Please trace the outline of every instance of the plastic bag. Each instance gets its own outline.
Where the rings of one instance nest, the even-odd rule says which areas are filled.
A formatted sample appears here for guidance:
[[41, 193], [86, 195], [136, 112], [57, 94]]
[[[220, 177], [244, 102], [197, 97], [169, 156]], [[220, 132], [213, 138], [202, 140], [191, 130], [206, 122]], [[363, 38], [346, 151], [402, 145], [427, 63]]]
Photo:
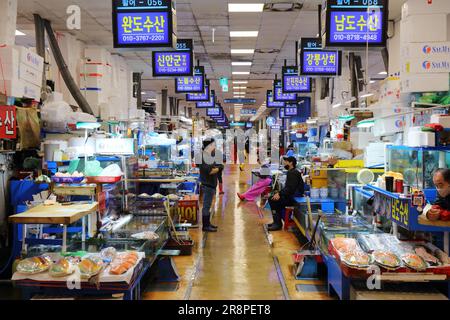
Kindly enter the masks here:
[[123, 173], [122, 172], [120, 168], [117, 164], [113, 164], [103, 169], [99, 176], [108, 177], [115, 177], [122, 176]]

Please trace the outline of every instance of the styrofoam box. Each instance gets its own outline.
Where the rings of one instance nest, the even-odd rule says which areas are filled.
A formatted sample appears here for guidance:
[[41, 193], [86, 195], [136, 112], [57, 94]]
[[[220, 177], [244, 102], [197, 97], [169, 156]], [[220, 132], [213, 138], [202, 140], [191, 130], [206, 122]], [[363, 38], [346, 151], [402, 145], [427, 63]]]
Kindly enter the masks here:
[[20, 58], [20, 62], [25, 64], [39, 71], [43, 72], [44, 68], [44, 59], [30, 49], [20, 46], [15, 46], [16, 48], [19, 52]]
[[424, 59], [416, 58], [412, 58], [408, 60], [405, 59], [402, 63], [402, 67], [401, 74], [418, 74], [425, 73], [423, 74], [446, 73], [450, 73], [450, 55], [444, 59], [432, 58]]
[[0, 48], [0, 61], [2, 65], [3, 74], [1, 76], [3, 80], [3, 78], [6, 80], [18, 79], [19, 75], [19, 54], [17, 50], [10, 46]]
[[409, 131], [408, 133], [407, 146], [412, 147], [420, 147], [424, 146], [433, 147], [435, 146], [435, 138], [436, 136], [434, 132], [425, 132], [413, 131]]
[[408, 0], [402, 7], [402, 20], [412, 15], [433, 14], [446, 13], [450, 13], [450, 2], [447, 0], [434, 0], [430, 3], [425, 0]]
[[31, 98], [37, 101], [39, 101], [41, 96], [41, 86], [35, 85], [29, 82], [25, 81], [22, 80], [23, 88], [23, 96], [27, 98]]
[[[8, 96], [20, 98], [23, 96], [23, 90], [24, 90], [22, 82], [17, 79], [11, 80], [5, 80], [1, 79], [0, 82], [0, 93], [5, 94]], [[6, 87], [6, 93], [4, 92]]]
[[31, 83], [40, 87], [42, 87], [43, 73], [23, 63], [20, 63], [19, 70], [19, 78]]
[[104, 85], [104, 82], [102, 77], [81, 77], [80, 80], [80, 84], [82, 87], [91, 88], [98, 88], [103, 89]]
[[371, 132], [351, 132], [350, 136], [350, 140], [354, 149], [362, 149], [367, 146], [368, 142], [374, 139], [374, 134]]
[[443, 42], [448, 41], [448, 14], [429, 14], [427, 15], [412, 15], [405, 19], [405, 24], [401, 31], [402, 33], [404, 32], [405, 38], [403, 42], [416, 43], [427, 42]]
[[441, 125], [445, 128], [450, 128], [450, 117], [449, 115], [445, 115], [433, 114], [431, 117], [431, 123], [437, 123]]
[[450, 59], [450, 42], [424, 42], [422, 43], [409, 43], [401, 46], [401, 56], [402, 60], [416, 58], [425, 60], [432, 59]]
[[84, 57], [90, 61], [88, 62], [107, 64], [111, 65], [111, 53], [105, 49], [100, 47], [90, 46], [85, 48], [84, 53]]
[[402, 86], [401, 90], [405, 93], [420, 92], [433, 92], [448, 91], [450, 90], [450, 86], [449, 84], [450, 78], [448, 73], [437, 73], [433, 74], [416, 74], [402, 75]]

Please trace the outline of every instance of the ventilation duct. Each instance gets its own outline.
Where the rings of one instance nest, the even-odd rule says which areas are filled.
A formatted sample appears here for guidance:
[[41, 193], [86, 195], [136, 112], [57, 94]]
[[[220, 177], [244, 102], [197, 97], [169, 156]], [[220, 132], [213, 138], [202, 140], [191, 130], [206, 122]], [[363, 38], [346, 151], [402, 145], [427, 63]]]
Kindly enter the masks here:
[[264, 5], [264, 12], [288, 12], [299, 11], [303, 8], [303, 4], [298, 2], [282, 1], [273, 1]]

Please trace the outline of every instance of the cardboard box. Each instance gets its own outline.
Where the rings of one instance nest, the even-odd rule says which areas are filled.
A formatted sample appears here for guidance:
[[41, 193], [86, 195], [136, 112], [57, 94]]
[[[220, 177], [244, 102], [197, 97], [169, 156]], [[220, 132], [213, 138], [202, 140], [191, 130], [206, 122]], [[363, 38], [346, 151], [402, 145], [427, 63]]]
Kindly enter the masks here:
[[414, 15], [433, 14], [450, 13], [450, 8], [448, 0], [434, 0], [430, 3], [425, 0], [409, 0], [403, 4], [402, 9], [402, 19], [405, 19], [410, 16]]
[[405, 19], [405, 23], [404, 28], [401, 28], [401, 32], [404, 33], [405, 38], [402, 42], [414, 43], [429, 42], [444, 42], [450, 40], [448, 37], [448, 21], [449, 15], [445, 14], [426, 14], [424, 15], [416, 15], [410, 16]]
[[449, 81], [450, 81], [449, 73], [436, 73], [434, 74], [431, 73], [427, 74], [406, 74], [401, 76], [401, 90], [403, 93], [422, 92], [432, 92], [449, 91], [450, 89]]
[[42, 87], [43, 73], [23, 63], [20, 63], [19, 70], [19, 78], [37, 86]]

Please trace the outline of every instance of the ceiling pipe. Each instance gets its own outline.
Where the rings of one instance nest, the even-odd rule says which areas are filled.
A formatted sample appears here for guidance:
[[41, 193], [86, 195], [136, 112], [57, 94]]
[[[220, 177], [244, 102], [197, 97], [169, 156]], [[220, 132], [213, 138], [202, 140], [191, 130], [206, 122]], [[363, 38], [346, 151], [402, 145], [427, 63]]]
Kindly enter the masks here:
[[81, 93], [72, 76], [64, 59], [58, 44], [50, 21], [46, 20], [43, 20], [44, 25], [47, 33], [50, 46], [59, 69], [65, 83], [70, 92], [77, 103], [83, 112], [93, 115], [94, 114], [89, 104], [86, 99]]

